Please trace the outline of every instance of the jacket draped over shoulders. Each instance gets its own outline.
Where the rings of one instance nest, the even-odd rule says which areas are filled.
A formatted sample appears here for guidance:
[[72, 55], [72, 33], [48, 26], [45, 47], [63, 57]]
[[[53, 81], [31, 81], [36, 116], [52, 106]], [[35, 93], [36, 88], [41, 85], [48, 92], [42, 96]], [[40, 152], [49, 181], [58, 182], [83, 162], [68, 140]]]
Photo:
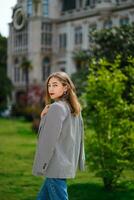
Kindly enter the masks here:
[[72, 116], [70, 109], [67, 103], [62, 101], [55, 101], [50, 107], [46, 115], [42, 117], [40, 123], [38, 133], [38, 137], [36, 151], [33, 166], [33, 175], [40, 176], [42, 175], [47, 177], [58, 178], [74, 178], [77, 166], [77, 164], [82, 171], [84, 168], [85, 155], [84, 150], [84, 136], [83, 127], [82, 116], [76, 117]]

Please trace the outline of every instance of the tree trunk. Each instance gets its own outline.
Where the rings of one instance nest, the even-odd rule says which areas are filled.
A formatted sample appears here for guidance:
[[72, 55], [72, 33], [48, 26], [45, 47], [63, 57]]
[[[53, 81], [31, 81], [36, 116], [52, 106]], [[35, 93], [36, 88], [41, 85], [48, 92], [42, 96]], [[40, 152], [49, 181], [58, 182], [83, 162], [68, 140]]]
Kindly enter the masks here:
[[108, 177], [103, 177], [104, 188], [108, 191], [109, 191], [113, 190], [114, 185], [113, 184], [113, 179], [109, 179]]
[[26, 105], [28, 105], [28, 100], [29, 86], [29, 70], [27, 68], [25, 72], [26, 76]]

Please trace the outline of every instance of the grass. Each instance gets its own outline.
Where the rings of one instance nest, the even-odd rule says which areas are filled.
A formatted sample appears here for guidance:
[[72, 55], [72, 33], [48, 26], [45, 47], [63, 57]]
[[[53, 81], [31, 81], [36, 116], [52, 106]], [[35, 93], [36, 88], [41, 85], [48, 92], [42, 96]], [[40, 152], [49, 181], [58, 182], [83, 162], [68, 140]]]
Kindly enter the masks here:
[[[23, 121], [17, 120], [0, 119], [0, 200], [32, 200], [36, 199], [36, 196], [43, 181], [44, 177], [34, 177], [31, 172], [32, 168], [34, 153], [35, 152], [36, 136], [31, 130], [31, 124]], [[121, 183], [120, 183], [123, 187], [118, 189], [114, 192], [108, 192], [103, 189], [103, 185], [101, 179], [94, 177], [94, 174], [91, 172], [78, 172], [76, 178], [68, 180], [68, 191], [70, 200], [127, 200], [134, 200], [134, 173], [129, 171], [124, 173], [121, 179]]]

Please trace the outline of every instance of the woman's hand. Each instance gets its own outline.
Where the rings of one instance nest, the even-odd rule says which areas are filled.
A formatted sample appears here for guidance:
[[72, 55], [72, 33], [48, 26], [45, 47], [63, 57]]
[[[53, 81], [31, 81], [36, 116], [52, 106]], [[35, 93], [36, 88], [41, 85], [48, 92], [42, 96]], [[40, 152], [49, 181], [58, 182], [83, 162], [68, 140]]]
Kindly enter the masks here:
[[50, 106], [50, 104], [49, 104], [47, 105], [46, 105], [44, 109], [42, 111], [40, 116], [41, 118], [47, 113]]

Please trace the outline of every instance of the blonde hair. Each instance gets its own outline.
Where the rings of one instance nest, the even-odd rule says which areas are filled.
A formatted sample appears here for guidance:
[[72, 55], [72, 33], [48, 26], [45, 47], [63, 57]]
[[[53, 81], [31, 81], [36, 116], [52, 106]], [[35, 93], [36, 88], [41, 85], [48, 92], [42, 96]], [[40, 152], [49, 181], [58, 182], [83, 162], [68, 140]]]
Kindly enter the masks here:
[[67, 73], [63, 72], [55, 72], [51, 74], [50, 74], [46, 81], [45, 82], [45, 103], [46, 105], [51, 103], [51, 99], [48, 91], [48, 85], [49, 81], [52, 77], [56, 78], [61, 82], [63, 86], [67, 86], [67, 90], [66, 94], [64, 94], [58, 99], [61, 100], [59, 99], [63, 99], [69, 104], [71, 111], [71, 113], [76, 116], [77, 115], [79, 115], [81, 110], [81, 107], [76, 94], [76, 90], [74, 85]]

